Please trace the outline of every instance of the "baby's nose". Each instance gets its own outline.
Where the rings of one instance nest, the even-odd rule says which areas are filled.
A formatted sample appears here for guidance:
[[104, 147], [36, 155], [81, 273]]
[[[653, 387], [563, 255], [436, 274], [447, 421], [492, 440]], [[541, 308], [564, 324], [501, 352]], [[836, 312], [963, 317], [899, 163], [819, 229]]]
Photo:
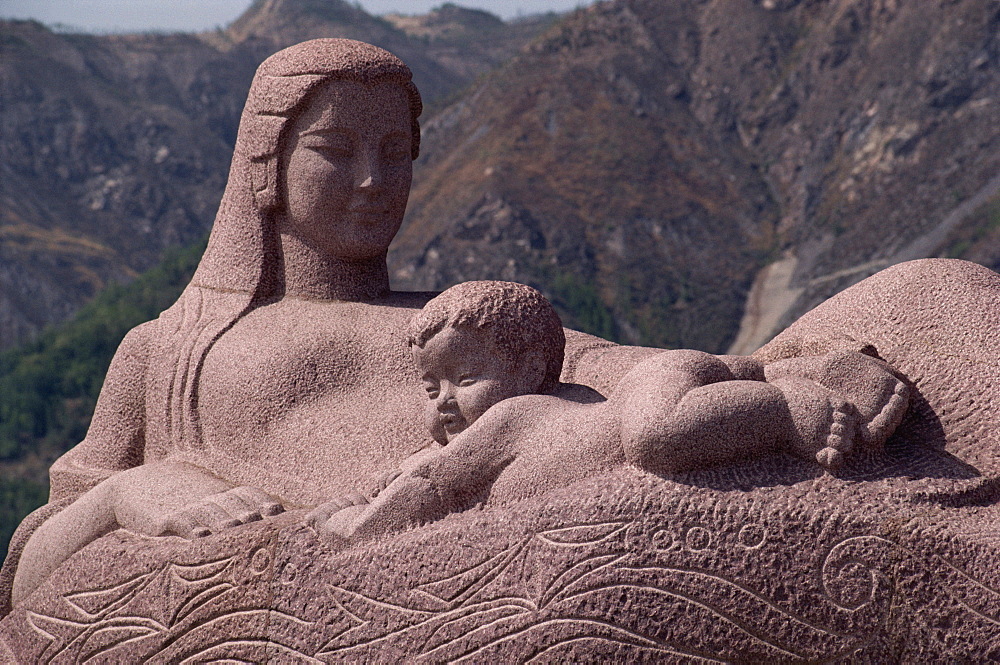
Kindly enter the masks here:
[[447, 387], [442, 385], [436, 401], [439, 409], [455, 404], [455, 396], [453, 391], [450, 386]]

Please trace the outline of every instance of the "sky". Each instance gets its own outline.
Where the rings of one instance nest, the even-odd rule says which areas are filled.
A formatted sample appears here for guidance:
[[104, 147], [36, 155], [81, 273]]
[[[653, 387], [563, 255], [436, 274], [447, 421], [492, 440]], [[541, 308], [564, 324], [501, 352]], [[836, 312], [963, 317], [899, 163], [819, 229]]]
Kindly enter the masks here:
[[[235, 19], [251, 4], [250, 0], [0, 0], [0, 18], [34, 19], [51, 26], [57, 25], [78, 30], [102, 32], [126, 32], [151, 30], [174, 31], [190, 31], [207, 30], [226, 25]], [[528, 14], [550, 11], [566, 11], [590, 3], [586, 0], [457, 0], [455, 4], [487, 10], [506, 19]], [[419, 14], [441, 5], [446, 0], [360, 0], [359, 4], [368, 12], [376, 15], [388, 13]]]

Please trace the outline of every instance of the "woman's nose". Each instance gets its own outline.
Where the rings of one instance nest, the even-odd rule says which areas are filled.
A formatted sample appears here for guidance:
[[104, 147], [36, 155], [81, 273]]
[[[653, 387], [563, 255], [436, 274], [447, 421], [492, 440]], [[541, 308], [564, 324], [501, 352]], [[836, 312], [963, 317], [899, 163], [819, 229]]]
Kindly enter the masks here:
[[357, 188], [361, 190], [368, 191], [376, 189], [381, 183], [381, 171], [377, 155], [367, 154], [361, 157], [361, 158], [356, 176]]

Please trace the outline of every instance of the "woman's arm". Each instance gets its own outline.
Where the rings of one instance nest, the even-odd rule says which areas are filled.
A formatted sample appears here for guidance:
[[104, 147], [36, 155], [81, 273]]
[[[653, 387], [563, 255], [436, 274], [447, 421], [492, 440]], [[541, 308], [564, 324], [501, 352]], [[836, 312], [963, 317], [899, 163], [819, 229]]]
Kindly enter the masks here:
[[126, 335], [115, 354], [108, 371], [85, 439], [58, 459], [50, 469], [50, 502], [81, 495], [114, 473], [143, 464], [145, 441], [145, 406], [147, 370], [153, 339], [158, 331], [156, 320], [135, 327]]
[[11, 591], [11, 605], [16, 606], [32, 592], [58, 568], [65, 560], [91, 542], [118, 527], [106, 493], [106, 486], [102, 483], [91, 489], [74, 502], [39, 525], [25, 544], [13, 580]]
[[[62, 511], [114, 473], [141, 464], [143, 459], [146, 373], [152, 338], [156, 333], [158, 323], [151, 321], [132, 329], [122, 341], [110, 365], [86, 439], [59, 458], [50, 469], [50, 492], [49, 503], [28, 516], [12, 537], [0, 577], [0, 617], [9, 611], [11, 594], [15, 579], [22, 576], [22, 560], [32, 560], [50, 547], [45, 544], [66, 531], [59, 524], [76, 522], [86, 510], [86, 502], [64, 518], [59, 518]], [[76, 534], [66, 534], [67, 542], [55, 548], [72, 549], [74, 536], [88, 541], [108, 526], [96, 518], [90, 526], [82, 525]], [[21, 590], [35, 584], [20, 580]], [[25, 581], [38, 574], [28, 572]], [[42, 531], [36, 545], [34, 536]]]

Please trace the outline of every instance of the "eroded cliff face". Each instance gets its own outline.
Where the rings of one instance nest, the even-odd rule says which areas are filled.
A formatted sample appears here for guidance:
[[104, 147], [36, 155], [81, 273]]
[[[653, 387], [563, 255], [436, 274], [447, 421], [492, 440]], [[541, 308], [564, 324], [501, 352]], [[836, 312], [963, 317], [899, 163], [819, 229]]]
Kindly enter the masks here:
[[374, 18], [343, 1], [261, 0], [227, 30], [202, 35], [58, 36], [33, 23], [0, 24], [0, 347], [28, 338], [43, 325], [63, 319], [111, 280], [125, 280], [154, 263], [167, 246], [191, 242], [208, 231], [223, 187], [238, 117], [254, 67], [269, 53], [306, 38], [336, 35], [368, 40], [395, 51], [411, 65], [427, 101], [424, 146], [406, 222], [389, 260], [396, 288], [441, 288], [464, 279], [492, 277], [523, 280], [540, 287], [556, 301], [569, 324], [631, 342], [748, 351], [821, 299], [897, 260], [936, 255], [960, 256], [1000, 267], [1000, 114], [998, 110], [1000, 6], [980, 0], [759, 0], [614, 0], [568, 15], [536, 38], [549, 19], [509, 25], [481, 13], [446, 7], [422, 17]]
[[551, 296], [568, 323], [633, 343], [722, 349], [731, 337], [751, 278], [772, 245], [778, 209], [749, 152], [695, 117], [687, 93], [687, 75], [661, 44], [654, 25], [627, 3], [594, 6], [554, 27], [522, 53], [425, 125], [425, 156], [418, 165], [408, 220], [391, 252], [392, 277], [410, 288], [440, 288], [454, 282], [493, 276], [536, 284]]
[[[228, 30], [198, 35], [59, 35], [34, 22], [0, 20], [0, 349], [31, 338], [44, 326], [64, 320], [110, 282], [124, 282], [158, 262], [166, 248], [195, 242], [210, 229], [225, 183], [238, 120], [254, 70], [265, 57], [293, 43], [316, 37], [349, 37], [388, 46], [412, 65], [418, 85], [431, 104], [508, 57], [545, 24], [467, 26], [468, 55], [457, 68], [424, 52], [425, 38], [412, 36], [341, 1], [271, 0], [257, 3]], [[475, 31], [488, 28], [493, 47], [476, 48]], [[463, 27], [476, 13], [451, 11], [450, 24]]]
[[567, 18], [506, 67], [433, 119], [427, 127], [427, 158], [418, 173], [409, 222], [394, 253], [398, 279], [436, 289], [458, 280], [497, 274], [539, 283], [559, 301], [559, 265], [592, 286], [593, 319], [625, 341], [749, 352], [790, 321], [830, 295], [894, 262], [926, 256], [961, 256], [996, 267], [1000, 262], [1000, 144], [998, 31], [1000, 6], [976, 1], [935, 2], [723, 0], [689, 1], [622, 0], [597, 5]]
[[[125, 281], [157, 262], [165, 248], [199, 238], [214, 215], [229, 159], [224, 139], [209, 129], [210, 122], [179, 104], [180, 89], [195, 82], [213, 62], [201, 62], [208, 51], [197, 39], [182, 36], [147, 39], [144, 49], [125, 43], [137, 51], [134, 63], [123, 59], [106, 39], [54, 35], [35, 23], [0, 23], [0, 204], [0, 347], [29, 337], [44, 325], [64, 319], [110, 281]], [[176, 54], [190, 61], [187, 72], [162, 60]]]
[[[776, 326], [782, 326], [832, 294], [895, 262], [929, 256], [958, 256], [998, 267], [996, 226], [1000, 187], [1000, 113], [1000, 5], [972, 0], [905, 2], [885, 0], [825, 2], [765, 0], [744, 11], [732, 11], [738, 2], [706, 2], [698, 12], [701, 27], [693, 67], [692, 107], [699, 118], [724, 132], [735, 132], [744, 146], [755, 154], [782, 210], [778, 236], [785, 263], [758, 280], [758, 292], [772, 291], [770, 302], [762, 304]], [[756, 335], [759, 344], [774, 330], [765, 325]], [[784, 273], [791, 273], [787, 288], [780, 288]]]

